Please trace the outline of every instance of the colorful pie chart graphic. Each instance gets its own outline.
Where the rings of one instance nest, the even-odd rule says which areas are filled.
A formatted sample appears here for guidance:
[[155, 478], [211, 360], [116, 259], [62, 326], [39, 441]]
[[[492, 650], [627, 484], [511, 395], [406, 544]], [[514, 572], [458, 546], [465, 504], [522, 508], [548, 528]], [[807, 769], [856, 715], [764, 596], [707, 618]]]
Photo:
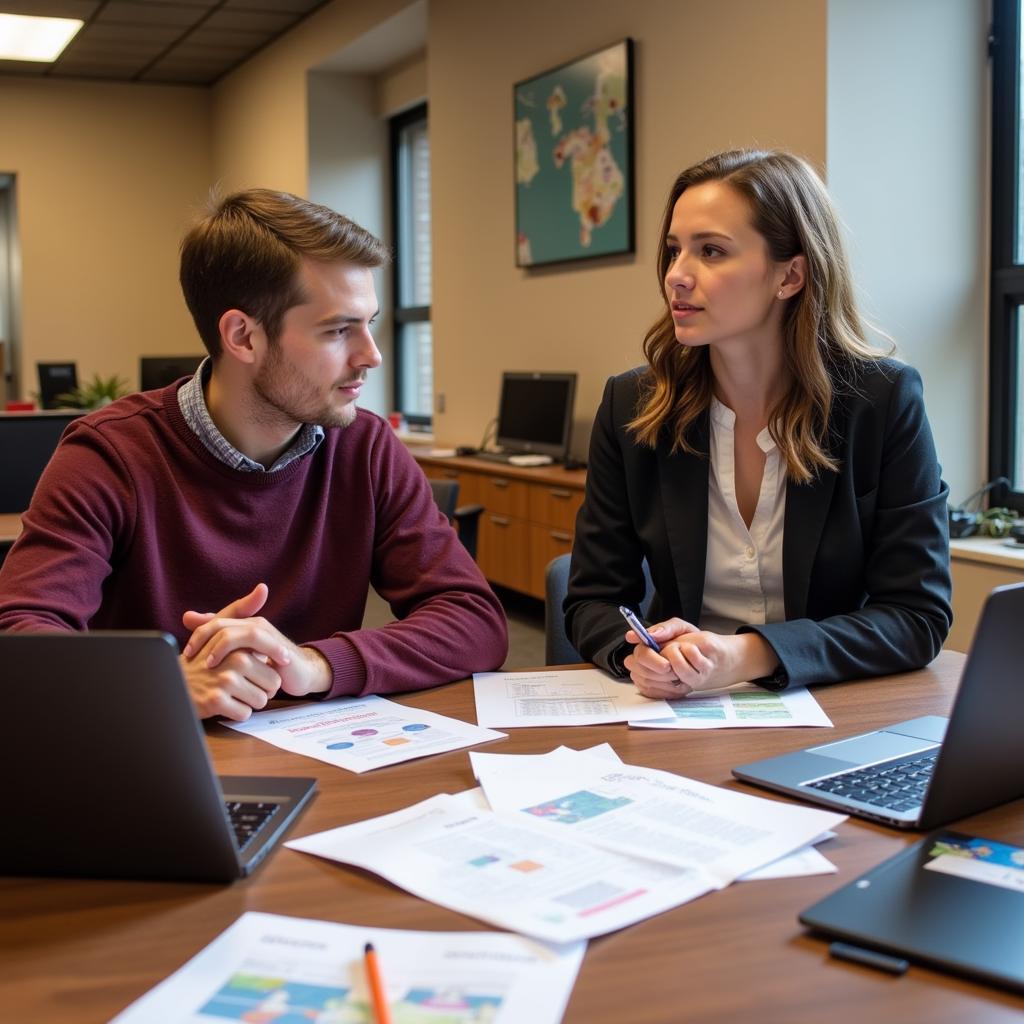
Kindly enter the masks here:
[[341, 741], [328, 744], [326, 749], [335, 750], [349, 749], [355, 746], [351, 741]]
[[408, 732], [420, 732], [429, 729], [428, 724], [418, 723], [412, 723], [402, 727], [403, 731]]
[[372, 736], [377, 735], [377, 730], [370, 728], [363, 728], [361, 729], [353, 730], [352, 735], [361, 737], [364, 736]]

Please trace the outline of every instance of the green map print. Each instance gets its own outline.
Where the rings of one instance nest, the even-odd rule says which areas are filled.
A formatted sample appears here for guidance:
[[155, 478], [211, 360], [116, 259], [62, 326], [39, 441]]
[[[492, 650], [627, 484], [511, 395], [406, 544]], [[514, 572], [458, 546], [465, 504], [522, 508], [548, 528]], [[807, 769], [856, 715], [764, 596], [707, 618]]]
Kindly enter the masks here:
[[621, 43], [515, 86], [517, 266], [526, 266], [628, 251], [631, 245], [630, 175], [627, 42]]

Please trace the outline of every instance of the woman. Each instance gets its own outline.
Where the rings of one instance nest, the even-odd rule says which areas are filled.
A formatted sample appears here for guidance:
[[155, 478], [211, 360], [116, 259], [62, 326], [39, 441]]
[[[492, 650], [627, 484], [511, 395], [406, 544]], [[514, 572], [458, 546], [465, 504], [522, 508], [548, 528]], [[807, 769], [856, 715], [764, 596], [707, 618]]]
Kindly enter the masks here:
[[[772, 689], [892, 673], [921, 667], [938, 654], [951, 622], [946, 501], [916, 370], [879, 354], [869, 345], [855, 302], [837, 219], [821, 181], [805, 162], [787, 153], [734, 151], [717, 155], [683, 172], [674, 184], [664, 217], [657, 259], [666, 308], [643, 342], [648, 365], [608, 380], [593, 430], [586, 498], [577, 523], [566, 611], [567, 632], [584, 658], [633, 681], [645, 696], [671, 698], [748, 679]], [[644, 594], [643, 560], [647, 561], [656, 593], [648, 613], [659, 654], [626, 629], [618, 605], [637, 607]]]

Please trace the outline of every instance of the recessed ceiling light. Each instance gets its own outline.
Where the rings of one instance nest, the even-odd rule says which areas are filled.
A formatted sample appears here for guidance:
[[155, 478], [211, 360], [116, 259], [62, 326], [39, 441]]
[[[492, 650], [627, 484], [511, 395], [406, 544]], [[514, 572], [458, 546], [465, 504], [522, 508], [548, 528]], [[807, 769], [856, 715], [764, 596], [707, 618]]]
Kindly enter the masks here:
[[43, 17], [7, 14], [0, 14], [0, 59], [41, 62], [54, 62], [84, 23], [77, 19]]

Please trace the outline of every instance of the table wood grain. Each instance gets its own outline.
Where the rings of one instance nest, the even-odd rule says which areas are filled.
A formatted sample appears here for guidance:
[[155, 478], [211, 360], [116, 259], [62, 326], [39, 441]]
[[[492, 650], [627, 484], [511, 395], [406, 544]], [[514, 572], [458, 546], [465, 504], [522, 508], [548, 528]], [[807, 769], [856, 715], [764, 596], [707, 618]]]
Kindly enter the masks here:
[[[1022, 1021], [1024, 998], [914, 966], [901, 979], [828, 957], [826, 943], [805, 933], [795, 917], [799, 911], [918, 838], [918, 833], [903, 833], [850, 819], [821, 850], [839, 867], [839, 874], [738, 884], [591, 943], [564, 1019], [569, 1024], [653, 1024], [657, 1022], [924, 1022], [940, 1024]], [[488, 926], [414, 897], [369, 873], [279, 847], [251, 878], [229, 886], [74, 880], [0, 879], [0, 1019], [20, 1022], [94, 1022], [108, 1019], [184, 963], [248, 909], [377, 927], [470, 931]], [[542, 753], [564, 743], [577, 749], [608, 740], [625, 762], [665, 769], [746, 792], [760, 792], [731, 779], [731, 766], [925, 714], [948, 714], [964, 656], [945, 651], [928, 669], [895, 677], [820, 687], [813, 692], [835, 723], [835, 730], [763, 729], [692, 732], [630, 730], [623, 726], [518, 729], [485, 748], [495, 752]], [[223, 773], [314, 775], [320, 792], [291, 831], [303, 835], [399, 809], [436, 793], [461, 791], [475, 784], [465, 749], [357, 776], [210, 723], [206, 732], [216, 767]], [[1004, 841], [1024, 843], [1024, 800], [958, 822], [958, 827]], [[475, 721], [471, 684], [465, 681], [399, 699], [402, 703]]]

